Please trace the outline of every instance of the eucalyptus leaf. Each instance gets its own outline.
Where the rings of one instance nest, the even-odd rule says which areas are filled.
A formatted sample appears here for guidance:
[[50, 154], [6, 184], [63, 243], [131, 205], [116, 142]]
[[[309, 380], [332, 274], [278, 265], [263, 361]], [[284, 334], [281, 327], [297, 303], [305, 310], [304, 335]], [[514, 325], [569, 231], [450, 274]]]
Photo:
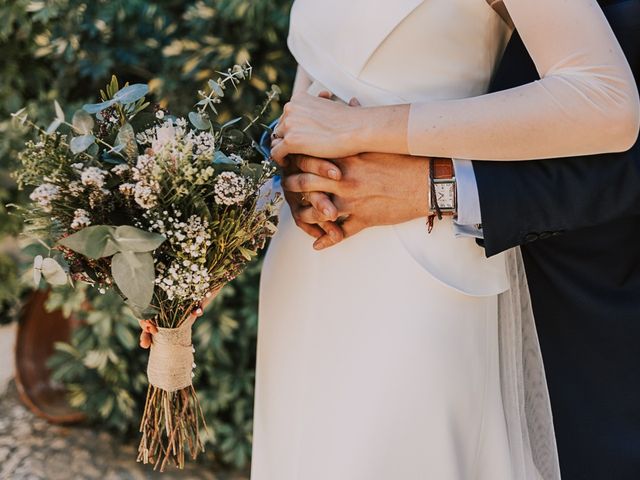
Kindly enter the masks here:
[[166, 240], [165, 236], [155, 233], [142, 230], [132, 226], [128, 226], [120, 226], [115, 229], [114, 237], [121, 251], [138, 252], [150, 252], [156, 249]]
[[58, 101], [54, 99], [54, 108], [56, 113], [56, 117], [60, 122], [64, 122], [65, 120], [65, 115]]
[[33, 279], [34, 285], [37, 289], [39, 287], [42, 276], [42, 272], [43, 256], [38, 254], [34, 259], [33, 266]]
[[26, 107], [22, 108], [16, 112], [11, 114], [13, 121], [18, 123], [21, 127], [25, 124], [28, 117], [28, 113], [26, 111]]
[[221, 151], [217, 150], [214, 154], [214, 161], [213, 159], [214, 164], [232, 165], [236, 165], [236, 162], [230, 158], [225, 154]]
[[[116, 165], [128, 163], [122, 157], [118, 156], [119, 157], [112, 156], [110, 155], [111, 151], [106, 151], [108, 152], [103, 152], [102, 157], [102, 161], [109, 164]], [[117, 150], [113, 152], [117, 154]]]
[[132, 160], [136, 158], [138, 154], [138, 149], [135, 137], [135, 133], [131, 124], [125, 123], [119, 130], [116, 138], [115, 147], [120, 149], [118, 153], [122, 152], [125, 157]]
[[242, 119], [242, 117], [237, 117], [225, 123], [221, 126], [221, 129], [225, 129], [241, 121]]
[[55, 118], [57, 119], [53, 120], [46, 130], [46, 134], [49, 135], [53, 134], [59, 128], [62, 123], [61, 119]]
[[93, 143], [88, 149], [86, 152], [86, 153], [92, 157], [96, 158], [99, 152], [99, 148], [97, 143]]
[[125, 87], [120, 90], [113, 95], [113, 100], [117, 101], [123, 104], [128, 104], [133, 103], [144, 97], [148, 93], [149, 89], [148, 85], [144, 84], [134, 84]]
[[240, 145], [244, 142], [245, 138], [245, 134], [241, 131], [237, 129], [233, 129], [225, 133], [225, 138], [229, 141], [235, 144]]
[[63, 285], [67, 284], [68, 280], [68, 276], [65, 270], [57, 261], [52, 258], [44, 258], [42, 266], [42, 274], [45, 279], [49, 284], [54, 285]]
[[85, 256], [92, 259], [97, 259], [113, 255], [120, 250], [114, 239], [115, 228], [110, 226], [102, 225], [98, 225], [85, 228], [71, 235], [60, 240], [59, 244]]
[[139, 307], [132, 302], [127, 300], [126, 304], [131, 310], [134, 316], [139, 319], [152, 319], [158, 315], [158, 309], [151, 305], [144, 308]]
[[74, 113], [72, 121], [73, 126], [76, 132], [82, 135], [87, 135], [91, 133], [94, 127], [94, 121], [92, 116], [83, 110], [79, 110]]
[[96, 114], [109, 107], [116, 103], [116, 101], [112, 99], [107, 101], [99, 103], [93, 104], [87, 104], [82, 107], [84, 111], [90, 114]]
[[33, 273], [35, 286], [38, 287], [42, 276], [51, 285], [63, 285], [67, 284], [68, 280], [67, 272], [64, 267], [59, 264], [55, 259], [48, 257], [44, 259], [41, 255], [37, 255], [34, 260]]
[[124, 251], [117, 253], [113, 256], [111, 263], [112, 275], [117, 286], [128, 301], [139, 309], [144, 310], [149, 306], [153, 297], [153, 293], [155, 284], [155, 268], [153, 258], [150, 253], [137, 253]]
[[220, 85], [215, 81], [211, 79], [207, 82], [209, 86], [215, 94], [219, 97], [224, 97], [224, 91]]
[[83, 152], [89, 148], [95, 141], [95, 137], [90, 134], [88, 135], [84, 135], [73, 137], [70, 142], [70, 148], [73, 154], [78, 154]]
[[211, 122], [201, 114], [197, 112], [189, 112], [189, 119], [195, 128], [201, 130], [207, 130], [211, 128]]

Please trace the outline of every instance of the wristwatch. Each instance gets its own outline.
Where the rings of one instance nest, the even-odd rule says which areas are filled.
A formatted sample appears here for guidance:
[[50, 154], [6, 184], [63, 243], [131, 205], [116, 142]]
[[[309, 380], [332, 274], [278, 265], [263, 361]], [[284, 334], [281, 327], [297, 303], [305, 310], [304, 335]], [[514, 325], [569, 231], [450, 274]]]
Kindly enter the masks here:
[[431, 159], [430, 172], [430, 195], [429, 214], [438, 216], [443, 215], [455, 215], [457, 212], [457, 191], [455, 174], [452, 159], [446, 159], [438, 158], [436, 159]]

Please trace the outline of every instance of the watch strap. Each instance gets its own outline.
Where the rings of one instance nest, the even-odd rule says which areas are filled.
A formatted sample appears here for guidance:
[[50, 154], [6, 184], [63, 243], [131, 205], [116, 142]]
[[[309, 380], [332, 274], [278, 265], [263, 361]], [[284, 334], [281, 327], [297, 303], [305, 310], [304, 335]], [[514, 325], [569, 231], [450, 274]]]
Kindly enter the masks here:
[[453, 179], [455, 175], [453, 163], [452, 159], [440, 158], [435, 158], [430, 160], [430, 167], [433, 166], [431, 178], [440, 180], [441, 179]]

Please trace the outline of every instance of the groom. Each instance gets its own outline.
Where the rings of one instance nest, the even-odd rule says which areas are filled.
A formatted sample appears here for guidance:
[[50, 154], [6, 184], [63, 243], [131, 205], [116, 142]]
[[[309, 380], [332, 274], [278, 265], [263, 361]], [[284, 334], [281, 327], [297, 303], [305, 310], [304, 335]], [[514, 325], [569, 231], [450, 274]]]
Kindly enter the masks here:
[[[457, 219], [458, 235], [475, 235], [489, 256], [521, 244], [548, 381], [563, 478], [567, 480], [640, 480], [640, 147], [638, 142], [629, 152], [586, 157], [525, 162], [455, 162], [458, 194]], [[298, 156], [294, 162], [303, 173], [289, 175], [283, 182], [297, 224], [306, 231], [319, 236], [318, 223], [333, 234], [317, 239], [316, 248], [327, 248], [367, 227], [398, 223], [427, 214], [427, 164], [423, 158], [370, 154], [332, 161]], [[637, 81], [640, 77], [640, 0], [600, 1], [627, 57]], [[538, 79], [537, 72], [518, 35], [513, 36], [491, 87], [494, 92]], [[327, 186], [327, 179], [333, 179], [331, 195], [314, 196], [312, 208], [302, 204], [296, 192], [314, 191], [314, 185]], [[327, 222], [335, 212], [337, 204], [353, 213], [342, 229], [338, 223]], [[439, 161], [445, 170], [448, 161]]]

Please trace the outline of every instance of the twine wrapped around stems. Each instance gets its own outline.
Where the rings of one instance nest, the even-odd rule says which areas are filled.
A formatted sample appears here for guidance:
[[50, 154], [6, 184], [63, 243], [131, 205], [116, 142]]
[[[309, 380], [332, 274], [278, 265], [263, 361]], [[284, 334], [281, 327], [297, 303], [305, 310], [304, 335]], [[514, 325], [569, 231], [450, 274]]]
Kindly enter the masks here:
[[192, 328], [195, 318], [192, 317], [177, 328], [158, 328], [158, 333], [153, 335], [153, 342], [151, 346], [147, 370], [148, 379], [150, 384], [167, 392], [174, 392], [192, 385], [192, 374], [194, 359], [192, 340]]

